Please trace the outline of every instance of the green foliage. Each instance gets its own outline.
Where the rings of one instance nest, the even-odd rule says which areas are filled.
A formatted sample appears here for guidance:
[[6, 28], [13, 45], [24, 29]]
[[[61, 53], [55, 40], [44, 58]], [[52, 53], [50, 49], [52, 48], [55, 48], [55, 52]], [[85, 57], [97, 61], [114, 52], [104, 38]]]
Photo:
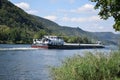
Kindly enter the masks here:
[[2, 25], [0, 25], [0, 43], [28, 43], [32, 42], [32, 37], [31, 37], [33, 34], [27, 30], [26, 30], [23, 28], [12, 28]]
[[38, 32], [39, 30], [43, 29], [44, 26], [43, 26], [41, 22], [37, 21], [33, 16], [28, 14], [21, 9], [13, 5], [10, 1], [6, 0], [0, 0], [0, 43], [32, 43], [32, 39], [34, 35], [34, 33]]
[[120, 51], [115, 51], [117, 52], [112, 52], [108, 54], [106, 54], [98, 52], [95, 54], [90, 53], [92, 52], [85, 53], [85, 55], [84, 56], [76, 55], [74, 57], [68, 58], [65, 59], [61, 66], [57, 67], [52, 67], [51, 72], [51, 76], [53, 80], [119, 80], [120, 76]]
[[34, 38], [39, 39], [43, 37], [43, 36], [48, 34], [47, 33], [45, 30], [41, 30], [37, 32], [34, 36]]
[[14, 41], [19, 41], [21, 37], [20, 34], [20, 30], [19, 30], [15, 28], [10, 31], [10, 35], [9, 36], [10, 40], [12, 40], [12, 42], [17, 43]]
[[[38, 31], [38, 30], [43, 28], [42, 24], [35, 19], [30, 15], [29, 15], [21, 9], [15, 6], [10, 2], [7, 0], [3, 0], [1, 1], [0, 16], [0, 24], [2, 25], [6, 25], [13, 28], [16, 27], [24, 28], [28, 28], [28, 27], [33, 29], [34, 30]], [[35, 27], [32, 27], [33, 26]]]
[[9, 31], [10, 33], [10, 28], [4, 25], [2, 27], [0, 24], [0, 41], [3, 41], [8, 39]]
[[115, 21], [114, 28], [116, 31], [120, 31], [120, 1], [118, 0], [91, 0], [92, 2], [96, 2], [95, 9], [100, 9], [99, 15], [100, 15], [102, 19], [107, 19], [112, 16], [113, 17]]
[[92, 43], [92, 40], [84, 36], [80, 37], [81, 36], [75, 36], [67, 37], [69, 36], [65, 36], [62, 38], [66, 41], [64, 42], [71, 43]]

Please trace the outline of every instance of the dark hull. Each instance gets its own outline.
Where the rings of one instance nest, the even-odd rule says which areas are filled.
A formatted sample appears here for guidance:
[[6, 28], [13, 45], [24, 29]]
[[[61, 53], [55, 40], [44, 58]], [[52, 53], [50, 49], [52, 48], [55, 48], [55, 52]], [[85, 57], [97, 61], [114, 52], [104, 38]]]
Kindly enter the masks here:
[[100, 45], [33, 45], [30, 47], [35, 48], [40, 48], [53, 49], [93, 49], [100, 48], [104, 48], [104, 46]]

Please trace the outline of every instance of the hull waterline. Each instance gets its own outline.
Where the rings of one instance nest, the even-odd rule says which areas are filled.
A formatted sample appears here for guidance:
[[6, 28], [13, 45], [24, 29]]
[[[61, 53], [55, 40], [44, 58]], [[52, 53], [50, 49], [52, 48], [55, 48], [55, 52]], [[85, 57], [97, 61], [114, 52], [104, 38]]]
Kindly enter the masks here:
[[100, 48], [104, 48], [104, 46], [100, 45], [33, 45], [30, 47], [35, 48], [39, 48], [52, 49], [93, 49]]

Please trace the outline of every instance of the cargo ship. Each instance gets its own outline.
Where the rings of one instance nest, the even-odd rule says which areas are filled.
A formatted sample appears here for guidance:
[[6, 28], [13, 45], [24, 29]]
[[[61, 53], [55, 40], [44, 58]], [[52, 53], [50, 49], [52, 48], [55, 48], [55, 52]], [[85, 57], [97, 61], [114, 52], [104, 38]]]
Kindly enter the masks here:
[[101, 44], [100, 41], [98, 43], [94, 44], [87, 44], [73, 43], [68, 43], [64, 42], [64, 41], [61, 37], [55, 36], [45, 36], [41, 39], [33, 39], [33, 44], [30, 46], [33, 48], [39, 48], [52, 49], [86, 49], [99, 48], [104, 48], [104, 45]]

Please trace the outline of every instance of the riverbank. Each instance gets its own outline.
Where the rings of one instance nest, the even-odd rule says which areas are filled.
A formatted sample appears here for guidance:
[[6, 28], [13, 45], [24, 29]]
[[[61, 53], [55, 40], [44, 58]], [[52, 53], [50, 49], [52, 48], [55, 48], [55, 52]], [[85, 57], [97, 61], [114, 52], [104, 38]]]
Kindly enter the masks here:
[[80, 56], [82, 55], [76, 55], [72, 57], [68, 58], [66, 58], [63, 62], [61, 66], [57, 67], [52, 67], [51, 71], [51, 75], [53, 80], [71, 80], [69, 79], [76, 80], [119, 80], [120, 78], [120, 50], [116, 51], [113, 51], [112, 53], [112, 51], [106, 54], [107, 53], [96, 52], [92, 53], [90, 52], [84, 53], [84, 55]]

